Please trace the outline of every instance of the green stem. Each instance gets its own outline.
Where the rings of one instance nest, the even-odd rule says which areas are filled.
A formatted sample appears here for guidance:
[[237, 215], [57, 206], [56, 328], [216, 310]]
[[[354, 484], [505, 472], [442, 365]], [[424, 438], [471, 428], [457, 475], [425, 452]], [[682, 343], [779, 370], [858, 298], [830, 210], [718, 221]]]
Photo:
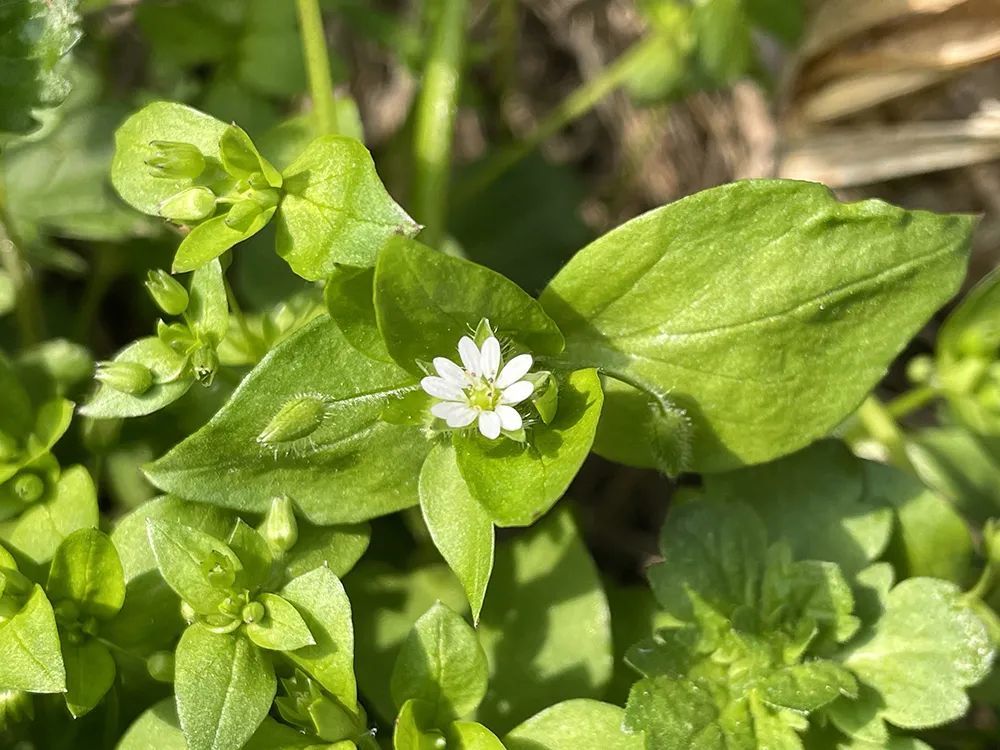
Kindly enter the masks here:
[[13, 282], [16, 292], [16, 306], [15, 311], [23, 345], [27, 346], [42, 340], [44, 328], [42, 310], [30, 268], [22, 253], [21, 243], [14, 233], [12, 221], [6, 206], [6, 190], [0, 175], [0, 256], [4, 269]]
[[902, 418], [923, 407], [935, 399], [938, 393], [937, 389], [931, 386], [923, 386], [913, 389], [901, 395], [888, 403], [886, 407], [890, 415], [897, 420]]
[[498, 50], [495, 64], [502, 102], [507, 99], [514, 88], [518, 43], [518, 0], [499, 0], [497, 13], [498, 39]]
[[645, 55], [649, 47], [663, 41], [654, 37], [648, 37], [635, 43], [597, 76], [586, 82], [567, 97], [548, 115], [544, 118], [526, 138], [504, 150], [498, 152], [484, 163], [466, 186], [466, 198], [475, 197], [533, 152], [540, 144], [559, 131], [589, 112], [630, 77], [635, 69], [637, 61]]
[[430, 246], [439, 247], [444, 238], [454, 125], [461, 82], [465, 47], [468, 0], [442, 0], [439, 13], [436, 18], [423, 77], [422, 89], [416, 106], [413, 149], [415, 159], [413, 193], [414, 216], [426, 226], [421, 239]]
[[900, 467], [909, 468], [910, 462], [905, 450], [904, 438], [898, 424], [883, 403], [873, 394], [867, 398], [858, 410], [856, 414], [861, 426], [870, 438], [884, 446], [892, 463]]
[[329, 56], [321, 12], [317, 0], [297, 0], [297, 6], [303, 50], [316, 123], [317, 135], [335, 134], [340, 132], [330, 69]]

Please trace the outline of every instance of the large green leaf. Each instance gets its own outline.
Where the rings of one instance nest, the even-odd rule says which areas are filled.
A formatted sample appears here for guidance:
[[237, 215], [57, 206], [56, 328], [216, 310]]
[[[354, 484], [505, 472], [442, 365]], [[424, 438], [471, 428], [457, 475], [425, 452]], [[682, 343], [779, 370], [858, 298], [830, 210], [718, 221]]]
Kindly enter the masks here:
[[414, 236], [420, 228], [388, 194], [377, 174], [369, 152], [358, 140], [340, 136], [325, 136], [312, 142], [300, 156], [283, 171], [285, 193], [278, 215], [277, 251], [301, 277], [311, 280], [323, 279], [334, 271], [337, 263], [371, 267], [381, 246], [393, 235]]
[[41, 587], [36, 585], [23, 608], [8, 620], [0, 624], [0, 685], [7, 689], [20, 690], [37, 693], [57, 693], [66, 690], [66, 674], [61, 656], [59, 636], [52, 608]]
[[554, 703], [569, 698], [601, 698], [613, 668], [609, 607], [593, 562], [568, 511], [559, 510], [546, 517], [523, 535], [498, 548], [489, 596], [480, 619], [479, 635], [490, 664], [490, 690], [479, 709], [477, 719], [500, 734]]
[[[325, 316], [309, 324], [269, 353], [237, 389], [229, 401], [209, 423], [145, 470], [154, 485], [182, 497], [248, 512], [266, 513], [274, 496], [288, 495], [308, 521], [323, 524], [358, 522], [417, 504], [417, 483], [420, 467], [431, 445], [416, 428], [386, 424], [378, 418], [388, 399], [411, 388], [412, 378], [397, 366], [369, 359], [352, 347]], [[305, 415], [295, 404], [310, 400], [315, 409]]]
[[[964, 273], [973, 218], [904, 211], [876, 201], [841, 205], [820, 185], [787, 181], [749, 181], [708, 190], [646, 214], [605, 235], [576, 255], [542, 293], [541, 302], [567, 338], [566, 359], [578, 366], [591, 366], [658, 396], [665, 396], [687, 411], [694, 427], [692, 469], [711, 472], [764, 461], [801, 448], [830, 431], [859, 404], [908, 340], [957, 289]], [[641, 457], [648, 456], [649, 433], [623, 430], [618, 439]]]
[[276, 691], [276, 681], [272, 667], [260, 650], [244, 636], [237, 634], [215, 634], [199, 623], [186, 629], [176, 650], [175, 687], [178, 717], [190, 750], [240, 750], [266, 717]]
[[63, 57], [80, 38], [81, 32], [77, 27], [76, 0], [21, 0], [0, 4], [0, 60], [4, 61], [0, 73], [0, 99], [3, 103], [0, 113], [0, 132], [22, 133], [31, 130], [35, 125], [34, 110], [59, 104], [70, 91], [70, 82], [64, 77], [65, 69]]

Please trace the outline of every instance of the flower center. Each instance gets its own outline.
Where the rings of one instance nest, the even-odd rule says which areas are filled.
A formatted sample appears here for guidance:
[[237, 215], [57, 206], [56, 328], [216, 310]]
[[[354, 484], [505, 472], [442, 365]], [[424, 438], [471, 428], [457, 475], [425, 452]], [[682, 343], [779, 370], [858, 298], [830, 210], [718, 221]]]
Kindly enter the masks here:
[[480, 377], [471, 385], [465, 391], [467, 402], [471, 408], [483, 411], [490, 411], [494, 410], [498, 400], [499, 395], [494, 385], [490, 382]]

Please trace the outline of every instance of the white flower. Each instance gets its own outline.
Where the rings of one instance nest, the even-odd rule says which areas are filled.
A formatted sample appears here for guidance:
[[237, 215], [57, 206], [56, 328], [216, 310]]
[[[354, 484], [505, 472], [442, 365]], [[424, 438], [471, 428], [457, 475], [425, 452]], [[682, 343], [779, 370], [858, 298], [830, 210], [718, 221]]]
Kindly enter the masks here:
[[534, 358], [529, 354], [519, 354], [503, 365], [499, 341], [493, 336], [487, 338], [480, 349], [470, 337], [465, 336], [459, 341], [458, 348], [462, 366], [444, 357], [435, 357], [432, 364], [439, 375], [422, 378], [421, 387], [426, 393], [440, 400], [431, 407], [432, 415], [446, 421], [450, 428], [465, 428], [477, 420], [480, 434], [491, 440], [499, 437], [502, 430], [515, 431], [522, 427], [522, 417], [514, 407], [531, 396], [534, 390], [533, 383], [522, 379], [532, 367]]

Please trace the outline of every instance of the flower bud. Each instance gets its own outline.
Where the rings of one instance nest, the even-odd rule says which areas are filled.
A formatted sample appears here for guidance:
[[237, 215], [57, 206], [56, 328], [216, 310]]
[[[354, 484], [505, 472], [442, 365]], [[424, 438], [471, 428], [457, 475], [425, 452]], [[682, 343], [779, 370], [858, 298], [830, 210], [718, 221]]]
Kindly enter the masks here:
[[175, 660], [174, 653], [167, 651], [161, 651], [152, 653], [148, 658], [146, 664], [148, 672], [153, 679], [159, 682], [166, 683], [174, 682]]
[[162, 269], [155, 269], [148, 272], [145, 285], [150, 295], [159, 308], [168, 315], [180, 315], [187, 309], [189, 302], [188, 291], [174, 278]]
[[45, 482], [38, 474], [28, 471], [23, 471], [14, 478], [12, 485], [13, 492], [23, 503], [28, 504], [35, 502], [43, 496], [45, 492]]
[[214, 348], [209, 346], [202, 346], [192, 354], [191, 361], [193, 372], [197, 380], [205, 387], [209, 387], [212, 383], [219, 365], [219, 358]]
[[224, 555], [213, 551], [202, 564], [202, 570], [207, 579], [212, 586], [219, 589], [228, 589], [234, 584], [236, 572], [232, 561]]
[[247, 624], [258, 623], [264, 619], [266, 612], [264, 605], [259, 602], [255, 601], [249, 603], [242, 609], [241, 616], [242, 621]]
[[284, 404], [257, 437], [259, 444], [272, 445], [292, 442], [309, 436], [321, 426], [327, 417], [327, 403], [323, 397], [309, 394], [297, 397]]
[[155, 153], [146, 163], [153, 176], [174, 179], [194, 179], [201, 175], [206, 166], [205, 157], [197, 147], [188, 143], [164, 141], [154, 141], [149, 144], [155, 149]]
[[108, 387], [121, 392], [137, 396], [146, 392], [153, 386], [153, 375], [151, 370], [141, 363], [124, 361], [106, 361], [99, 363], [95, 378]]
[[159, 216], [178, 223], [189, 223], [203, 220], [214, 214], [216, 207], [216, 195], [206, 187], [199, 186], [189, 188], [178, 193], [162, 202], [158, 208]]
[[280, 553], [285, 553], [293, 548], [298, 539], [298, 529], [292, 503], [289, 497], [285, 496], [274, 497], [270, 507], [263, 521], [258, 530], [272, 548]]
[[933, 359], [926, 355], [920, 355], [910, 360], [906, 367], [906, 375], [909, 381], [915, 384], [925, 384], [930, 381], [934, 373], [934, 366]]

